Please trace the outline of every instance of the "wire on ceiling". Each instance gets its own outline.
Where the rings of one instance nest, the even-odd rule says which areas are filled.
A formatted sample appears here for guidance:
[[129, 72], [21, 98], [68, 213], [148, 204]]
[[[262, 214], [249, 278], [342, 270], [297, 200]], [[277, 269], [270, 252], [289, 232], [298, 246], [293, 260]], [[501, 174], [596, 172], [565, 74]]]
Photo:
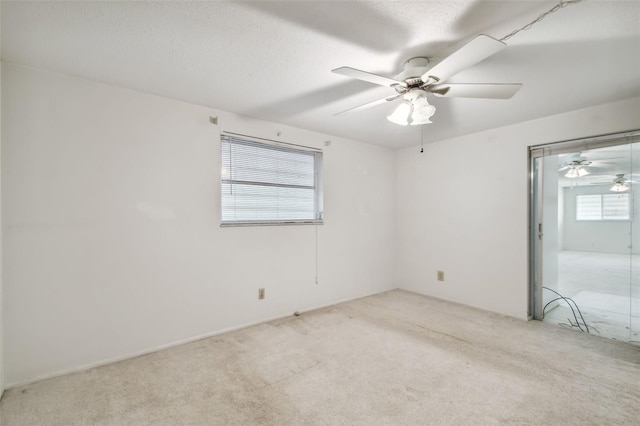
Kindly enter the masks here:
[[524, 26], [514, 31], [500, 39], [500, 41], [505, 42], [510, 38], [522, 31], [525, 31], [529, 29], [534, 25], [542, 20], [548, 15], [554, 13], [559, 10], [569, 5], [581, 2], [583, 0], [562, 0], [552, 8], [538, 16], [537, 18]]

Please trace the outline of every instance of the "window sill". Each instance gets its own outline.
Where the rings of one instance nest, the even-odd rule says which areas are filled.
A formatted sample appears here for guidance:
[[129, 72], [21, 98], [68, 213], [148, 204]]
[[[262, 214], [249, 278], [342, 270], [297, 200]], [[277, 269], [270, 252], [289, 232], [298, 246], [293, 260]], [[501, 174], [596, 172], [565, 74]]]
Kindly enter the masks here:
[[220, 224], [220, 227], [234, 227], [257, 226], [277, 226], [300, 225], [323, 225], [323, 220], [301, 220], [297, 221], [257, 221], [235, 222], [225, 222]]

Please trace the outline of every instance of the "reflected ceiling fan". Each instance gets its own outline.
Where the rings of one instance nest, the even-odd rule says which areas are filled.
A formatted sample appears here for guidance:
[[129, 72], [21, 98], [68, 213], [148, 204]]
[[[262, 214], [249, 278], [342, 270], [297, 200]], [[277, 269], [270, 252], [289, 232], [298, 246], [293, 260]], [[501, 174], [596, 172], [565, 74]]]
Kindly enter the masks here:
[[624, 192], [629, 190], [631, 184], [636, 184], [640, 183], [639, 181], [630, 180], [625, 178], [625, 174], [616, 174], [614, 178], [610, 180], [602, 181], [595, 181], [589, 183], [596, 185], [609, 184], [614, 183], [610, 190], [616, 192]]
[[427, 94], [444, 97], [499, 99], [510, 99], [523, 85], [497, 83], [485, 84], [463, 83], [445, 83], [449, 78], [506, 48], [506, 44], [487, 35], [479, 35], [465, 45], [434, 66], [429, 68], [429, 58], [424, 57], [412, 58], [405, 63], [403, 72], [394, 78], [386, 77], [349, 67], [342, 67], [332, 70], [334, 73], [394, 89], [395, 93], [380, 99], [334, 114], [338, 115], [365, 109], [390, 102], [401, 98], [402, 102], [388, 118], [392, 122], [401, 125], [417, 125], [431, 123], [430, 117], [435, 113], [435, 107], [428, 103]]
[[[590, 174], [589, 169], [596, 169], [603, 168], [608, 164], [614, 165], [617, 163], [613, 163], [602, 160], [590, 160], [578, 153], [578, 156], [575, 156], [560, 164], [559, 172], [566, 170], [568, 171], [563, 175], [568, 178], [579, 178]], [[605, 160], [612, 160], [618, 158], [624, 158], [622, 157], [617, 157], [615, 158], [609, 158]]]
[[576, 178], [585, 176], [591, 174], [586, 168], [592, 164], [592, 162], [583, 157], [577, 157], [579, 158], [562, 163], [559, 171], [567, 170], [565, 177], [572, 178]]

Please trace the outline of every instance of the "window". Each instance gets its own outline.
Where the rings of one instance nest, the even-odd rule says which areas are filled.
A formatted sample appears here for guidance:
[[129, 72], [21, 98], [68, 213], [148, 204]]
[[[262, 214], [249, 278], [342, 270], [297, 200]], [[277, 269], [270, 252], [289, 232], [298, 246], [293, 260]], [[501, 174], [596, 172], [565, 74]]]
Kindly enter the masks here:
[[595, 195], [576, 195], [576, 220], [588, 221], [617, 220], [630, 220], [629, 203], [630, 199], [628, 194], [597, 194]]
[[322, 154], [320, 150], [275, 142], [224, 132], [221, 136], [221, 225], [244, 225], [306, 223], [322, 223]]

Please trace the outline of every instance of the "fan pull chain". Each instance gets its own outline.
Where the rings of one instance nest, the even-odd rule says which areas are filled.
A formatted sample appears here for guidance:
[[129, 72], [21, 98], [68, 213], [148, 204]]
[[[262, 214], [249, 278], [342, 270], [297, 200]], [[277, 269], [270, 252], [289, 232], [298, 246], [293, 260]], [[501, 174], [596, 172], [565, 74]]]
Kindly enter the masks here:
[[500, 39], [500, 41], [505, 42], [510, 38], [522, 31], [525, 31], [529, 29], [534, 25], [542, 20], [548, 15], [554, 13], [560, 9], [565, 7], [570, 4], [580, 3], [583, 0], [562, 0], [556, 5], [552, 8], [539, 16], [535, 20], [531, 22], [519, 29], [515, 30], [509, 34]]

